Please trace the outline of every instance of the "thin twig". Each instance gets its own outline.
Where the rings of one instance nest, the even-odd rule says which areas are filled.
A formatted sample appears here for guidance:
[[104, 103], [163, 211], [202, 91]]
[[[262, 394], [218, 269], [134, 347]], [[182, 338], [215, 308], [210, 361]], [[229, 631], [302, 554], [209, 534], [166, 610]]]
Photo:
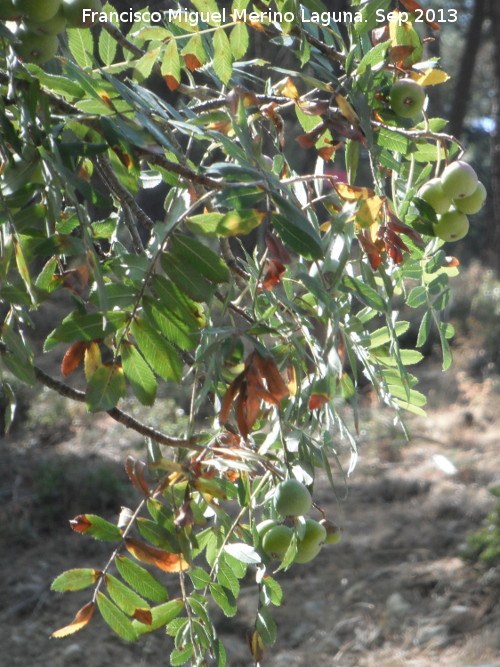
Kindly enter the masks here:
[[[105, 411], [112, 418], [126, 427], [154, 440], [160, 444], [175, 447], [185, 447], [192, 450], [202, 452], [205, 448], [196, 444], [198, 436], [194, 434], [191, 438], [183, 439], [167, 435], [150, 426], [140, 422], [131, 415], [115, 407]], [[84, 392], [73, 388], [47, 374], [41, 369], [35, 365], [34, 372], [36, 377], [41, 383], [57, 392], [60, 395], [78, 402], [86, 402], [86, 396]], [[4, 343], [0, 342], [0, 354], [9, 354], [8, 346]]]

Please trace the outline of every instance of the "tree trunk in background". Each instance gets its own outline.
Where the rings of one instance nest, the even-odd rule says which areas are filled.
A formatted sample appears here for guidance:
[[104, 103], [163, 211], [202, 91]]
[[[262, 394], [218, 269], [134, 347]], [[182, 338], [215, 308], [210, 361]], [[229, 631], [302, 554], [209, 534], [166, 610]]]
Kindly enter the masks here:
[[[461, 135], [470, 95], [471, 85], [475, 64], [477, 54], [481, 43], [481, 33], [483, 24], [486, 17], [486, 12], [487, 0], [475, 0], [472, 16], [467, 35], [464, 51], [461, 59], [460, 68], [456, 78], [456, 83], [453, 101], [449, 116], [450, 124], [450, 133], [458, 138]], [[499, 8], [497, 7], [492, 9], [493, 12], [497, 12]], [[498, 0], [491, 3], [498, 6]]]
[[500, 253], [500, 42], [497, 31], [500, 24], [500, 1], [492, 0], [490, 7], [491, 27], [494, 44], [494, 79], [493, 86], [495, 95], [494, 100], [493, 113], [494, 129], [491, 135], [491, 183], [493, 203], [491, 216], [487, 219], [486, 236], [486, 242], [485, 247], [490, 247], [489, 258], [490, 265], [498, 270], [498, 260]]

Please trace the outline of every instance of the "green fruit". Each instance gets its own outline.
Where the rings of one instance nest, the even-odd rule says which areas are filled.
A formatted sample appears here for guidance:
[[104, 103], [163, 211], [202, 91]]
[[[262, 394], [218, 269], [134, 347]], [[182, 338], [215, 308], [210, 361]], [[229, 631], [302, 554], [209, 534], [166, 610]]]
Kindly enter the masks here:
[[21, 13], [14, 5], [12, 0], [2, 0], [2, 7], [0, 7], [0, 20], [13, 20], [21, 18]]
[[452, 199], [447, 195], [444, 192], [441, 180], [438, 177], [430, 180], [422, 186], [418, 192], [418, 197], [425, 201], [434, 209], [437, 214], [442, 214], [448, 211], [452, 203]]
[[42, 65], [49, 61], [56, 55], [58, 48], [58, 39], [56, 35], [41, 35], [34, 33], [22, 26], [15, 35], [20, 40], [15, 46], [15, 50], [20, 59], [26, 62]]
[[279, 484], [276, 489], [275, 498], [275, 507], [277, 512], [284, 516], [297, 516], [306, 514], [310, 510], [312, 503], [312, 498], [307, 488], [297, 480], [293, 479], [289, 479]]
[[53, 18], [59, 10], [61, 4], [61, 0], [12, 0], [14, 6], [22, 16], [31, 21], [36, 22], [42, 22], [47, 21]]
[[272, 528], [277, 525], [276, 521], [269, 519], [270, 520], [265, 520], [261, 522], [256, 526], [256, 530], [259, 537], [262, 540], [265, 534]]
[[333, 545], [338, 543], [341, 538], [341, 534], [338, 527], [332, 522], [326, 519], [321, 519], [320, 524], [326, 529], [326, 536], [324, 542], [326, 544]]
[[441, 216], [439, 216], [438, 221], [434, 226], [434, 231], [436, 236], [446, 241], [459, 241], [467, 235], [469, 228], [469, 221], [466, 215], [456, 209], [452, 209]]
[[306, 520], [305, 531], [303, 538], [298, 540], [297, 545], [297, 553], [294, 560], [298, 563], [305, 563], [309, 562], [318, 555], [322, 545], [325, 541], [327, 536], [327, 532], [324, 526], [314, 520], [307, 518]]
[[84, 15], [84, 10], [88, 10], [91, 12], [100, 12], [102, 9], [102, 5], [101, 0], [63, 0], [62, 9], [68, 23], [68, 27], [73, 28], [86, 28], [91, 27], [97, 21], [91, 17], [93, 16], [87, 12]]
[[444, 171], [441, 177], [444, 192], [453, 199], [463, 199], [472, 195], [475, 191], [478, 185], [478, 178], [474, 169], [467, 163], [463, 161], [457, 161], [448, 165]]
[[424, 88], [415, 81], [411, 79], [405, 78], [397, 81], [392, 87], [390, 93], [390, 99], [391, 107], [395, 113], [404, 118], [413, 118], [422, 112], [426, 96]]
[[26, 27], [29, 31], [38, 35], [57, 35], [64, 31], [67, 21], [60, 10], [52, 19], [42, 22], [35, 22], [27, 20], [25, 22]]
[[265, 534], [262, 541], [262, 547], [266, 554], [277, 560], [283, 560], [284, 557], [290, 545], [293, 535], [292, 529], [283, 525], [277, 525], [270, 528]]
[[456, 209], [465, 214], [471, 215], [476, 213], [481, 209], [485, 202], [487, 197], [487, 192], [485, 186], [479, 181], [477, 187], [473, 194], [462, 199], [456, 199], [454, 202]]

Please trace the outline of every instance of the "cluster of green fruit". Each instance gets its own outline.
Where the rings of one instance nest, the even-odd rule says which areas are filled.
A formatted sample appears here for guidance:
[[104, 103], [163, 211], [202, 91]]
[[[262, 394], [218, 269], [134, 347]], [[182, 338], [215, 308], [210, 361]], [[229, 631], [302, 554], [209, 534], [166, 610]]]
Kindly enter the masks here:
[[487, 195], [485, 186], [480, 182], [474, 169], [464, 161], [456, 161], [449, 164], [445, 169], [440, 178], [433, 178], [422, 186], [418, 193], [418, 197], [426, 202], [433, 208], [437, 215], [437, 221], [434, 225], [434, 232], [436, 236], [446, 241], [457, 241], [465, 237], [469, 229], [469, 221], [467, 216], [477, 213], [484, 205]]
[[58, 48], [58, 35], [67, 28], [83, 28], [92, 26], [92, 21], [84, 18], [84, 10], [99, 11], [103, 8], [100, 0], [1, 0], [0, 15], [0, 20], [20, 21], [16, 34], [17, 42], [15, 46], [16, 53], [23, 61], [43, 65], [56, 55]]
[[[318, 522], [310, 518], [304, 518], [304, 529], [300, 531], [300, 537], [297, 538], [294, 562], [299, 563], [307, 563], [314, 559], [320, 551], [323, 544], [336, 544], [340, 538], [340, 534], [335, 525], [325, 519]], [[277, 513], [282, 516], [290, 518], [292, 522], [296, 522], [297, 517], [303, 517], [310, 509], [312, 505], [312, 498], [307, 488], [296, 479], [289, 479], [279, 484], [275, 491], [274, 504]], [[299, 535], [298, 525], [293, 528], [277, 521], [270, 519], [258, 524], [256, 528], [263, 550], [267, 555], [276, 560], [283, 560], [288, 551], [294, 537], [294, 530]]]

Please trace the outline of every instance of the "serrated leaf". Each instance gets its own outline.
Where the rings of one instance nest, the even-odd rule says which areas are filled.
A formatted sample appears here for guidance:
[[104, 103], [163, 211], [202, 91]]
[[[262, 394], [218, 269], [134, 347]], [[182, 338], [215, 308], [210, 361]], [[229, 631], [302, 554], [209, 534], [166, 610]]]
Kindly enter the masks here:
[[274, 579], [268, 575], [265, 575], [262, 580], [262, 585], [265, 592], [269, 599], [269, 602], [276, 606], [280, 606], [283, 599], [283, 591], [279, 583]]
[[[110, 597], [117, 606], [129, 616], [135, 616], [138, 610], [151, 612], [148, 603], [139, 595], [122, 582], [112, 575], [108, 573], [105, 577], [106, 588]], [[150, 625], [150, 615], [144, 615], [140, 618], [145, 618], [146, 625]]]
[[132, 344], [127, 341], [122, 341], [120, 349], [124, 374], [131, 385], [135, 395], [143, 405], [153, 405], [156, 397], [157, 383], [153, 372], [136, 348]]
[[231, 77], [232, 71], [232, 55], [230, 42], [223, 28], [219, 26], [216, 30], [213, 37], [213, 46], [214, 50], [213, 65], [215, 72], [224, 84], [228, 83]]
[[93, 39], [92, 32], [86, 28], [82, 29], [78, 28], [69, 28], [66, 32], [68, 40], [68, 44], [70, 51], [78, 65], [82, 68], [92, 67]]
[[219, 283], [228, 282], [230, 275], [229, 270], [225, 262], [216, 254], [202, 243], [196, 239], [183, 234], [177, 234], [172, 237], [171, 242], [169, 247], [177, 258], [196, 269], [212, 282]]
[[203, 302], [209, 301], [212, 296], [214, 289], [207, 281], [201, 272], [185, 264], [171, 252], [166, 252], [161, 255], [160, 261], [162, 268], [168, 276], [177, 286], [181, 290], [194, 300]]
[[183, 57], [186, 65], [191, 72], [203, 65], [207, 61], [207, 56], [201, 36], [198, 34], [194, 34], [188, 41], [180, 53]]
[[120, 325], [124, 324], [125, 320], [125, 314], [117, 311], [107, 313], [105, 318], [102, 313], [89, 313], [81, 314], [78, 310], [67, 316], [63, 321], [47, 338], [44, 345], [44, 351], [48, 351], [54, 347], [58, 342], [94, 341], [101, 339], [115, 332]]
[[161, 47], [158, 47], [149, 51], [148, 51], [135, 62], [134, 67], [135, 72], [139, 73], [143, 79], [148, 78], [152, 71], [153, 67], [157, 62], [161, 51]]
[[143, 310], [148, 322], [158, 330], [163, 336], [183, 350], [190, 350], [195, 348], [199, 337], [197, 326], [195, 331], [190, 330], [185, 321], [180, 320], [172, 310], [168, 309], [163, 302], [146, 296], [143, 301]]
[[150, 573], [145, 569], [124, 556], [118, 556], [115, 560], [116, 567], [122, 578], [139, 593], [149, 599], [155, 602], [164, 602], [168, 600], [168, 593], [165, 587]]
[[181, 63], [177, 47], [177, 41], [171, 38], [167, 43], [162, 59], [161, 69], [161, 73], [169, 89], [174, 90], [179, 86], [181, 78]]
[[127, 641], [133, 641], [137, 640], [137, 633], [130, 619], [101, 591], [98, 591], [96, 598], [96, 602], [102, 617], [107, 624], [111, 627], [111, 629], [123, 639]]
[[131, 331], [141, 352], [150, 366], [156, 374], [166, 380], [180, 381], [182, 375], [182, 363], [177, 353], [170, 343], [166, 340], [146, 322], [141, 318], [135, 318], [131, 325]]
[[193, 586], [197, 589], [202, 589], [209, 585], [211, 579], [209, 574], [206, 571], [199, 567], [190, 570], [188, 574], [192, 582]]
[[248, 29], [245, 23], [239, 21], [231, 31], [229, 37], [230, 46], [233, 58], [238, 60], [244, 57], [248, 49], [249, 43], [249, 38]]
[[93, 585], [98, 581], [102, 574], [100, 570], [85, 568], [80, 568], [78, 569], [71, 569], [64, 572], [55, 578], [52, 583], [50, 589], [59, 592], [64, 592], [81, 590], [89, 587]]
[[217, 580], [225, 589], [229, 590], [234, 598], [237, 599], [239, 594], [240, 588], [239, 582], [237, 578], [232, 570], [225, 561], [224, 558], [219, 558], [217, 572]]
[[51, 638], [63, 638], [77, 632], [85, 627], [91, 620], [95, 610], [95, 603], [89, 602], [79, 610], [70, 624], [55, 631], [51, 634]]
[[412, 308], [418, 308], [425, 304], [428, 300], [427, 289], [425, 286], [418, 286], [413, 288], [410, 292], [406, 301], [407, 305]]
[[376, 290], [367, 284], [357, 278], [351, 276], [345, 275], [342, 281], [343, 285], [363, 303], [368, 306], [380, 312], [384, 312], [386, 309], [386, 304], [384, 300]]
[[81, 534], [87, 534], [97, 539], [108, 541], [119, 541], [122, 537], [122, 532], [120, 528], [96, 515], [92, 514], [82, 514], [69, 521], [70, 525], [73, 530]]
[[136, 620], [132, 620], [132, 627], [138, 636], [148, 633], [168, 625], [171, 621], [177, 617], [184, 607], [184, 603], [182, 599], [175, 599], [157, 606], [151, 607], [151, 624], [146, 625]]
[[257, 551], [251, 546], [242, 542], [225, 544], [224, 551], [241, 562], [249, 564], [256, 564], [261, 562], [261, 558]]
[[92, 412], [109, 410], [115, 407], [120, 399], [126, 395], [126, 384], [123, 369], [121, 366], [115, 363], [109, 363], [101, 366], [93, 373], [88, 381], [85, 398], [88, 410]]
[[237, 611], [237, 607], [230, 591], [217, 583], [210, 583], [210, 592], [215, 602], [227, 617], [233, 617]]
[[206, 17], [208, 18], [207, 23], [212, 26], [219, 25], [219, 21], [211, 20], [210, 16], [220, 14], [220, 8], [216, 0], [191, 0], [196, 9]]
[[117, 43], [115, 39], [105, 30], [101, 30], [99, 37], [98, 46], [99, 55], [105, 66], [110, 66], [113, 62], [115, 58], [117, 50]]

